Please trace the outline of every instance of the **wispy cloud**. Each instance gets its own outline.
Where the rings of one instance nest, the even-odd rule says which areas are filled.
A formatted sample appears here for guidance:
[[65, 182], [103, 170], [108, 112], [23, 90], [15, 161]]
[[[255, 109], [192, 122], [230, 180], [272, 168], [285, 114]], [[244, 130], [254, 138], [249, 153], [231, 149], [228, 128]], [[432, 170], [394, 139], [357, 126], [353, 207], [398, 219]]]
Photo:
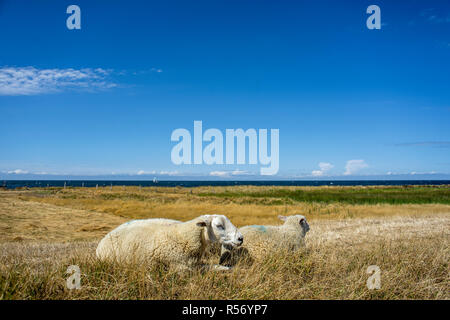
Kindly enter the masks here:
[[346, 164], [344, 175], [352, 175], [363, 169], [368, 167], [368, 164], [363, 160], [348, 160]]
[[[136, 174], [140, 176], [147, 175], [165, 175], [172, 176], [177, 175], [180, 173], [177, 171], [162, 171], [158, 172], [155, 170], [149, 171], [139, 170]], [[130, 174], [133, 175], [135, 174]]]
[[[260, 180], [287, 180], [292, 181], [311, 180], [311, 174], [290, 174], [280, 175], [276, 177], [263, 177], [256, 173], [249, 173], [236, 175], [231, 171], [212, 171], [208, 173], [202, 172], [193, 173], [172, 171], [145, 171], [145, 173], [141, 174], [135, 172], [131, 173], [124, 172], [120, 173], [112, 173], [92, 172], [88, 173], [74, 172], [62, 172], [54, 171], [48, 172], [23, 169], [17, 169], [13, 170], [4, 170], [0, 171], [0, 179], [8, 180], [12, 179], [31, 180], [38, 179], [56, 180], [60, 179], [77, 180], [90, 180], [94, 179], [101, 180], [120, 180], [124, 179], [133, 180], [150, 180], [155, 176], [162, 180], [218, 180], [216, 179], [249, 181]], [[389, 171], [385, 173], [367, 174], [363, 174], [358, 171], [369, 166], [367, 164], [354, 161], [364, 161], [362, 160], [351, 160], [347, 162], [347, 172], [342, 174], [320, 176], [315, 178], [325, 180], [347, 180], [356, 178], [365, 180], [392, 179], [442, 179], [449, 180], [450, 172], [434, 171], [411, 171], [397, 172]]]
[[161, 73], [164, 71], [160, 68], [157, 68], [153, 67], [149, 69], [147, 69], [136, 71], [131, 71], [123, 70], [118, 73], [122, 75], [130, 74], [139, 76], [140, 75], [146, 75], [152, 73]]
[[231, 171], [211, 171], [209, 174], [209, 176], [221, 177], [238, 176], [248, 176], [253, 174], [251, 172], [235, 169], [237, 170]]
[[410, 172], [410, 175], [428, 175], [426, 174], [433, 175], [438, 173], [434, 171], [428, 172], [418, 172], [412, 171], [414, 172]]
[[239, 170], [235, 170], [230, 173], [235, 176], [246, 175], [250, 175], [252, 174], [247, 171]]
[[437, 23], [435, 24], [444, 23], [450, 23], [450, 13], [447, 13], [447, 15], [443, 15], [437, 12], [438, 11], [434, 8], [430, 8], [423, 10], [420, 14], [420, 16], [424, 17], [429, 23]]
[[450, 141], [423, 141], [421, 142], [417, 142], [401, 143], [395, 144], [395, 146], [402, 147], [421, 146], [425, 146], [444, 147], [450, 147]]
[[335, 166], [330, 163], [322, 162], [320, 162], [319, 165], [320, 170], [316, 170], [312, 171], [311, 175], [316, 177], [325, 175], [325, 174]]
[[25, 170], [19, 169], [14, 169], [16, 170], [7, 171], [8, 174], [28, 174], [29, 172]]
[[210, 176], [223, 177], [225, 177], [229, 175], [229, 172], [225, 171], [213, 171], [209, 173]]
[[179, 172], [177, 171], [160, 171], [159, 174], [162, 175], [167, 175], [172, 176], [179, 175]]
[[156, 171], [152, 170], [154, 171], [149, 171], [139, 170], [137, 173], [137, 175], [143, 175], [156, 174]]
[[91, 91], [107, 89], [118, 86], [109, 79], [112, 71], [100, 68], [91, 68], [75, 69], [71, 68], [63, 69], [40, 69], [31, 66], [27, 67], [0, 67], [0, 95], [34, 95], [60, 92], [64, 90], [75, 89], [80, 90]]

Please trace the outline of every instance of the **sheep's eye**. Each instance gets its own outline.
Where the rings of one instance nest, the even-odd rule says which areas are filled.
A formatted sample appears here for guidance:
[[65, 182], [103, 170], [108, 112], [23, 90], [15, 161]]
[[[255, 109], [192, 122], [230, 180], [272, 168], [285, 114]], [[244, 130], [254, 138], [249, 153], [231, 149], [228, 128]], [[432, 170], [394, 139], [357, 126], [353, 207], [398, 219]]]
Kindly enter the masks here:
[[224, 230], [224, 226], [222, 225], [217, 225], [216, 227], [219, 229]]
[[305, 221], [305, 219], [301, 219], [300, 222], [300, 224], [303, 224]]

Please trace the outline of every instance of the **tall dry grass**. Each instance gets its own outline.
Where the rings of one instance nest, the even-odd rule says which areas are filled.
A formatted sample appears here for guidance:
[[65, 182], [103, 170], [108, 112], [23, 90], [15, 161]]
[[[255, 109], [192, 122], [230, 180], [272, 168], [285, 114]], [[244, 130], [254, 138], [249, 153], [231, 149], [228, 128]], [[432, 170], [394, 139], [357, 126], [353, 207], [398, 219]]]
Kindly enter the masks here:
[[[119, 265], [97, 261], [94, 253], [97, 242], [59, 243], [54, 244], [34, 243], [6, 243], [0, 245], [0, 299], [449, 299], [450, 286], [449, 267], [449, 231], [450, 217], [446, 217], [379, 219], [364, 220], [352, 219], [338, 223], [324, 220], [311, 223], [311, 233], [307, 236], [306, 248], [297, 252], [277, 252], [251, 265], [240, 263], [231, 272], [205, 271], [197, 270], [181, 274], [159, 266], [147, 267], [141, 264]], [[81, 290], [66, 289], [66, 270], [69, 265], [78, 265], [81, 270]], [[378, 265], [381, 269], [381, 290], [369, 290], [365, 284], [369, 276], [366, 272], [369, 265]], [[208, 263], [217, 263], [218, 256], [206, 257]]]

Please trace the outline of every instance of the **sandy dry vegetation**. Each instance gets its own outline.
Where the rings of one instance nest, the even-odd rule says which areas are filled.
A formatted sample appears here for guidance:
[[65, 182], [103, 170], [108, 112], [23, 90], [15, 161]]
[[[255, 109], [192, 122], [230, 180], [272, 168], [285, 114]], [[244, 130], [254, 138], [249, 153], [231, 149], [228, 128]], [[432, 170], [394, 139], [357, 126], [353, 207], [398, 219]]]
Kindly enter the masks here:
[[71, 241], [97, 239], [101, 237], [110, 230], [126, 219], [103, 213], [60, 207], [53, 205], [28, 201], [24, 201], [8, 195], [0, 195], [0, 241], [17, 241], [36, 240], [52, 242], [55, 241]]
[[[145, 190], [148, 194], [140, 198], [138, 189], [95, 190], [83, 189], [40, 193], [35, 191], [13, 192], [0, 192], [0, 299], [268, 299], [450, 299], [450, 258], [450, 206], [445, 204], [400, 204], [353, 205], [337, 203], [298, 203], [268, 205], [262, 202], [246, 203], [238, 199], [201, 198], [195, 194], [203, 191], [195, 189], [192, 194], [189, 189]], [[114, 227], [131, 218], [156, 216], [186, 220], [198, 215], [211, 212], [225, 214], [237, 225], [250, 224], [282, 224], [276, 217], [279, 213], [304, 213], [310, 222], [311, 230], [307, 235], [305, 249], [295, 253], [279, 252], [261, 262], [252, 265], [240, 264], [230, 272], [196, 272], [179, 274], [172, 270], [142, 265], [117, 265], [99, 262], [95, 257], [95, 248], [101, 237]], [[82, 290], [68, 290], [65, 285], [67, 267], [73, 264], [80, 265]], [[366, 271], [369, 265], [380, 266], [382, 286], [380, 290], [368, 290], [366, 286], [368, 275]], [[217, 264], [218, 256], [204, 258]]]

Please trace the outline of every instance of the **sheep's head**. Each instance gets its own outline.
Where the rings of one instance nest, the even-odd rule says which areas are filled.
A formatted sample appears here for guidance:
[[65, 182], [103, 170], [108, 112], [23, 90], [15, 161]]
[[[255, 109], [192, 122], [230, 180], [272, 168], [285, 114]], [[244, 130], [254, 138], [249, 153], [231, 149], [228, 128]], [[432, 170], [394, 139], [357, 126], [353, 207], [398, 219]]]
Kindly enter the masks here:
[[279, 219], [285, 222], [284, 224], [286, 225], [293, 226], [300, 229], [302, 232], [302, 236], [303, 238], [310, 229], [309, 225], [306, 219], [303, 215], [294, 215], [286, 217], [287, 216], [280, 216], [282, 215], [278, 216]]
[[207, 242], [212, 243], [218, 242], [226, 248], [229, 249], [240, 246], [243, 242], [243, 236], [227, 217], [223, 215], [205, 215], [201, 217], [199, 222], [197, 222], [197, 226], [204, 227], [204, 238]]

